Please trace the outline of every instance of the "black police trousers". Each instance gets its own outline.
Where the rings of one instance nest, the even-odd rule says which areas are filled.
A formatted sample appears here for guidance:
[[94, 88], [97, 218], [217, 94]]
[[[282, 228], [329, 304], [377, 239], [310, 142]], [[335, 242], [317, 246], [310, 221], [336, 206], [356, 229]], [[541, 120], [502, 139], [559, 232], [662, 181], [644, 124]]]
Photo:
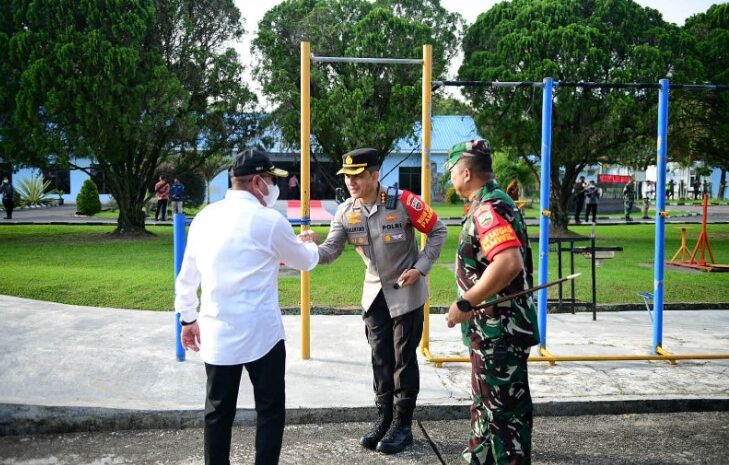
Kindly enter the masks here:
[[259, 359], [245, 364], [227, 366], [206, 364], [207, 380], [207, 392], [205, 410], [204, 445], [205, 465], [230, 465], [230, 453], [232, 426], [235, 415], [242, 370], [245, 365], [254, 390], [255, 408], [257, 415], [255, 446], [255, 465], [278, 465], [282, 441], [285, 419], [285, 398], [284, 379], [286, 354], [284, 341], [280, 340], [266, 355]]
[[419, 371], [417, 357], [417, 349], [421, 339], [423, 324], [423, 306], [405, 314], [392, 319], [382, 291], [380, 291], [370, 308], [363, 316], [366, 335], [371, 348], [371, 356], [373, 372], [373, 386], [375, 393], [375, 402], [379, 405], [389, 405], [394, 404], [400, 412], [414, 411], [419, 390]]
[[6, 214], [5, 218], [8, 219], [12, 219], [12, 214], [14, 207], [14, 200], [11, 198], [4, 198], [3, 200], [3, 204]]

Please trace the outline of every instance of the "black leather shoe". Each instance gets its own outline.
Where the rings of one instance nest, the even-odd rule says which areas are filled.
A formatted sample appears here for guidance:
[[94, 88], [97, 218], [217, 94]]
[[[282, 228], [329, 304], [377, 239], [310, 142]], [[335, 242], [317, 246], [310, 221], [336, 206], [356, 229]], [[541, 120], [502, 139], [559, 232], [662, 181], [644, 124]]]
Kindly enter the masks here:
[[412, 419], [412, 411], [406, 412], [395, 411], [395, 416], [391, 425], [387, 432], [377, 445], [376, 450], [387, 455], [401, 452], [409, 445], [413, 444], [413, 438], [411, 429]]
[[360, 438], [360, 445], [371, 450], [375, 450], [379, 442], [389, 429], [393, 419], [393, 411], [392, 404], [377, 404], [378, 412], [378, 418], [373, 427], [367, 434]]

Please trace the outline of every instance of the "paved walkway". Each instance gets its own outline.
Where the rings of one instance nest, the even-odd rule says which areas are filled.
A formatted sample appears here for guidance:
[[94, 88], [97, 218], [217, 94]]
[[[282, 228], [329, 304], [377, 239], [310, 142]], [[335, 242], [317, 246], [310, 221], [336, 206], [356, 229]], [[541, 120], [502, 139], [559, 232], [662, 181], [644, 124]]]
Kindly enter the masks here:
[[[98, 429], [200, 426], [205, 382], [204, 367], [196, 354], [188, 352], [188, 361], [181, 363], [175, 360], [173, 313], [82, 307], [0, 296], [4, 334], [0, 341], [0, 434]], [[542, 362], [530, 363], [530, 380], [538, 415], [686, 410], [701, 408], [729, 410], [729, 360], [686, 360], [673, 366], [665, 362], [566, 362], [551, 366]], [[311, 360], [300, 358], [300, 317], [284, 316], [287, 338], [287, 405], [290, 423], [364, 421], [371, 417], [373, 398], [369, 353], [360, 316], [312, 316]], [[652, 327], [645, 311], [600, 313], [594, 322], [588, 313], [549, 315], [548, 348], [556, 355], [593, 354], [649, 354]], [[667, 311], [664, 315], [664, 348], [678, 354], [729, 353], [729, 311]], [[418, 413], [420, 419], [466, 418], [469, 401], [469, 367], [464, 364], [449, 364], [439, 369], [421, 358], [421, 388]], [[458, 329], [447, 329], [441, 315], [431, 315], [431, 349], [435, 356], [465, 354]], [[254, 419], [251, 383], [244, 381], [238, 401], [240, 421], [249, 423]]]
[[[16, 210], [13, 214], [13, 220], [0, 220], [0, 224], [8, 223], [21, 224], [116, 224], [116, 218], [101, 218], [75, 215], [75, 205], [65, 205], [60, 207], [54, 207]], [[667, 224], [694, 223], [701, 223], [702, 206], [669, 206], [669, 210], [674, 210], [688, 212], [690, 216], [672, 216], [666, 222]], [[729, 223], [729, 205], [721, 205], [717, 206], [710, 206], [709, 217], [709, 223]], [[598, 225], [621, 225], [626, 224], [623, 220], [598, 216]], [[321, 209], [326, 213], [335, 214], [337, 207], [336, 202], [332, 200], [323, 200]], [[279, 211], [285, 216], [287, 215], [287, 201], [277, 201], [275, 207]], [[173, 221], [155, 221], [148, 218], [147, 225], [171, 225]], [[636, 219], [628, 224], [653, 224], [654, 220], [646, 220]], [[446, 225], [460, 225], [460, 219], [445, 219]], [[532, 225], [538, 225], [538, 219], [528, 219], [527, 224]], [[328, 225], [330, 221], [314, 220], [314, 224]], [[640, 218], [636, 214], [634, 218]]]

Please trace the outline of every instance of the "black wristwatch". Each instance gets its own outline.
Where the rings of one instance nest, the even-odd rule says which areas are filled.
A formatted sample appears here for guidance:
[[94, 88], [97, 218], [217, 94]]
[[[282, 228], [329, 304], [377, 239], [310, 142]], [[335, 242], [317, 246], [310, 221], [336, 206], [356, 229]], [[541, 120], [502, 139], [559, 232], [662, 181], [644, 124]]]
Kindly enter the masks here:
[[196, 318], [195, 320], [188, 322], [187, 322], [180, 320], [180, 324], [183, 326], [191, 325], [192, 324], [196, 322]]
[[461, 296], [457, 299], [456, 304], [458, 308], [458, 309], [464, 312], [469, 312], [473, 310], [473, 307], [469, 301], [467, 300], [462, 296]]

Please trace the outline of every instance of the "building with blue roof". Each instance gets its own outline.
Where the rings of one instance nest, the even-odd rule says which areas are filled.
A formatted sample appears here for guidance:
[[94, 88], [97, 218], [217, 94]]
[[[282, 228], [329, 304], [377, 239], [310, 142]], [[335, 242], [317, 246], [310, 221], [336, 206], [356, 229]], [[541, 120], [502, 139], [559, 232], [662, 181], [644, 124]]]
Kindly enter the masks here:
[[[443, 175], [443, 165], [447, 158], [448, 150], [455, 144], [468, 140], [481, 138], [472, 117], [468, 116], [432, 116], [431, 121], [431, 171], [433, 194], [435, 198], [439, 193], [437, 179]], [[384, 161], [380, 171], [381, 182], [385, 185], [392, 185], [397, 182], [400, 188], [420, 193], [421, 159], [421, 123], [417, 122], [414, 126], [414, 138], [403, 138], [396, 141], [394, 150]]]
[[[414, 137], [400, 139], [395, 142], [393, 151], [386, 157], [380, 170], [381, 183], [388, 186], [398, 182], [398, 187], [420, 193], [421, 159], [421, 122], [416, 122], [413, 127]], [[473, 118], [469, 116], [433, 116], [431, 120], [431, 168], [433, 195], [438, 196], [438, 185], [437, 180], [443, 173], [443, 165], [446, 161], [448, 150], [454, 145], [465, 140], [480, 138]], [[272, 161], [278, 166], [298, 176], [300, 153], [297, 147], [288, 147], [282, 144], [279, 131], [275, 127], [267, 129], [265, 136], [261, 137], [261, 146], [271, 154]], [[215, 178], [211, 184], [211, 201], [219, 200], [223, 198], [228, 187], [227, 173], [223, 172]], [[334, 197], [331, 189], [321, 189], [326, 194], [318, 197], [317, 190], [312, 186], [313, 193], [312, 198], [320, 199], [324, 198], [329, 199]], [[280, 183], [281, 199], [287, 199], [288, 184], [283, 179]], [[312, 160], [311, 167], [312, 178], [321, 182], [321, 177], [316, 175], [317, 166]], [[329, 157], [319, 156], [320, 162], [328, 166], [331, 162]]]

